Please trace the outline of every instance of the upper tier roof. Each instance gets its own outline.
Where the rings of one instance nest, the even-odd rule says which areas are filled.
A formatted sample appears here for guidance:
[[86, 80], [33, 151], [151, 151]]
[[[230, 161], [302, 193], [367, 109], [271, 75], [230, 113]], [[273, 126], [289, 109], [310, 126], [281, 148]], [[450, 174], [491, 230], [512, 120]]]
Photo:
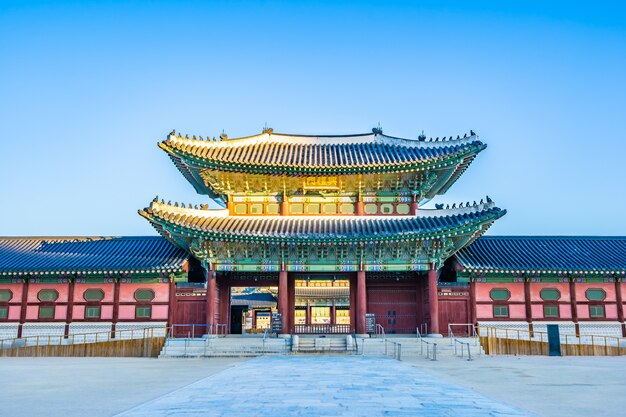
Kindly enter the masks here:
[[354, 135], [320, 136], [295, 135], [275, 133], [270, 129], [261, 134], [243, 138], [214, 141], [209, 141], [185, 138], [172, 133], [159, 146], [167, 152], [181, 171], [200, 193], [209, 193], [198, 172], [205, 169], [224, 171], [257, 173], [275, 175], [328, 175], [330, 169], [335, 174], [350, 174], [448, 168], [456, 170], [448, 182], [453, 183], [478, 153], [486, 147], [473, 132], [468, 136], [433, 141], [404, 139], [385, 135], [380, 132]]
[[145, 217], [162, 233], [168, 236], [166, 229], [178, 228], [177, 234], [193, 234], [215, 239], [278, 241], [327, 241], [331, 239], [338, 241], [359, 241], [398, 240], [428, 238], [437, 236], [465, 228], [474, 232], [485, 224], [489, 224], [504, 215], [507, 211], [497, 208], [492, 202], [456, 209], [420, 210], [417, 216], [228, 216], [228, 210], [207, 210], [185, 209], [156, 202], [152, 202], [151, 206], [139, 212]]
[[172, 245], [162, 237], [147, 237], [0, 237], [0, 276], [19, 274], [68, 274], [89, 272], [94, 273], [112, 272], [116, 273], [135, 272], [180, 272], [188, 257], [186, 252]]
[[589, 272], [626, 273], [626, 237], [534, 236], [487, 236], [480, 239], [457, 253], [457, 258], [467, 271], [495, 272], [499, 271], [514, 272], [561, 272], [566, 271], [574, 273], [579, 272]]

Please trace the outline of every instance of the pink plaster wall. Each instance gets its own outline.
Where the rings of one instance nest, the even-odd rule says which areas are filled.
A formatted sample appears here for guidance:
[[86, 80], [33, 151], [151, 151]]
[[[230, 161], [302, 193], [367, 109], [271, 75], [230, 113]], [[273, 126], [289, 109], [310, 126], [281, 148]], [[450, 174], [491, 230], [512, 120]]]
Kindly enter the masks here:
[[[135, 302], [134, 293], [137, 289], [151, 289], [156, 293], [153, 302], [169, 302], [169, 283], [122, 283], [120, 286], [120, 302]], [[133, 319], [134, 317], [134, 308], [133, 310]]]
[[133, 305], [120, 305], [119, 308], [119, 314], [118, 318], [120, 321], [125, 320], [132, 319], [130, 320], [135, 319], [135, 306]]
[[68, 300], [69, 284], [63, 284], [53, 283], [49, 284], [45, 284], [30, 284], [28, 290], [28, 303], [39, 303], [37, 296], [38, 292], [44, 289], [51, 289], [55, 290], [60, 294], [56, 302], [67, 302]]
[[479, 304], [480, 305], [476, 305], [476, 310], [477, 318], [478, 320], [485, 319], [492, 319], [493, 317], [493, 306], [491, 305]]
[[106, 306], [101, 306], [101, 319], [106, 320], [111, 320], [113, 317], [113, 306], [111, 305], [104, 305]]
[[73, 321], [80, 320], [84, 319], [85, 310], [85, 306], [83, 305], [74, 305], [73, 308], [73, 315], [72, 319]]
[[54, 318], [57, 320], [61, 320], [66, 319], [67, 310], [67, 306], [65, 305], [56, 305], [55, 308], [54, 314]]
[[610, 305], [605, 305], [605, 311], [606, 319], [616, 319], [618, 318], [617, 309], [617, 305], [613, 304], [608, 304]]
[[519, 305], [509, 305], [509, 317], [512, 319], [521, 319], [525, 320], [526, 318], [525, 305], [521, 304], [521, 305], [517, 304]]
[[545, 288], [556, 289], [560, 292], [561, 298], [557, 301], [570, 301], [569, 283], [530, 283], [530, 291], [531, 301], [543, 301], [540, 296], [540, 291]]
[[603, 289], [606, 293], [606, 297], [605, 302], [611, 302], [616, 300], [615, 287], [614, 283], [576, 283], [576, 292], [577, 302], [583, 302], [588, 301], [585, 295], [586, 290], [592, 288], [599, 288]]
[[104, 291], [104, 298], [101, 302], [113, 302], [114, 298], [114, 284], [84, 284], [75, 284], [74, 293], [74, 302], [85, 302], [83, 295], [86, 289], [100, 289]]
[[559, 306], [559, 310], [560, 318], [565, 319], [571, 319], [572, 317], [572, 313], [571, 304], [562, 304], [560, 305]]
[[539, 304], [535, 305], [531, 305], [531, 315], [533, 319], [544, 319], [543, 304], [539, 305]]
[[20, 319], [21, 311], [21, 306], [9, 306], [8, 316], [8, 320], [18, 320]]
[[476, 301], [492, 301], [489, 295], [490, 291], [495, 288], [505, 288], [509, 290], [511, 294], [511, 298], [507, 301], [512, 302], [524, 302], [524, 287], [523, 283], [478, 283], [476, 286]]
[[588, 305], [577, 305], [577, 311], [578, 319], [589, 319], [589, 310]]
[[15, 302], [21, 302], [22, 296], [22, 292], [23, 284], [0, 284], [0, 290], [10, 290], [12, 293], [12, 297], [10, 301], [8, 301], [12, 303]]
[[27, 308], [26, 315], [26, 319], [30, 320], [34, 320], [38, 319], [38, 306], [28, 306]]
[[168, 306], [166, 305], [156, 305], [152, 306], [152, 319], [158, 319], [167, 320], [168, 316]]

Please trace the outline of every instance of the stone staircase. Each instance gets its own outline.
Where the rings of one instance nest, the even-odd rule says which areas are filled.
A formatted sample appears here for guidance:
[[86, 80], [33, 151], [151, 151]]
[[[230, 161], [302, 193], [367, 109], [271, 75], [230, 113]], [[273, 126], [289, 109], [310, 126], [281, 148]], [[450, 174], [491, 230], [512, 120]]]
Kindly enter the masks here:
[[[468, 359], [468, 346], [459, 344], [448, 338], [423, 338], [424, 343], [414, 336], [393, 336], [385, 338], [363, 338], [350, 335], [297, 335], [286, 338], [266, 338], [251, 336], [231, 336], [225, 337], [211, 337], [180, 339], [167, 339], [159, 356], [161, 358], [220, 357], [249, 357], [265, 355], [304, 354], [360, 354], [366, 356], [389, 356], [396, 357], [398, 348], [392, 342], [400, 344], [400, 358], [433, 358], [433, 343], [437, 344], [436, 353], [437, 360], [455, 360]], [[473, 338], [456, 338], [469, 344], [469, 349], [472, 359], [480, 358], [484, 354], [481, 346]]]
[[290, 340], [283, 338], [266, 338], [249, 336], [239, 337], [228, 336], [230, 337], [213, 337], [191, 338], [176, 339], [168, 338], [165, 343], [161, 352], [158, 358], [180, 358], [203, 357], [250, 357], [264, 355], [272, 355], [289, 353], [291, 349]]
[[344, 354], [353, 353], [354, 339], [352, 335], [294, 335], [292, 341], [292, 352], [302, 354], [321, 354], [325, 353], [334, 354]]
[[[394, 336], [392, 337], [387, 337], [387, 340], [399, 343], [401, 347], [401, 358], [416, 357], [433, 358], [433, 344], [437, 344], [436, 351], [437, 360], [464, 359], [468, 358], [468, 346], [459, 344], [450, 338], [431, 338], [427, 337], [423, 338], [424, 342], [420, 342], [415, 336], [409, 337]], [[358, 351], [365, 356], [385, 355], [385, 351], [388, 356], [393, 355], [394, 345], [381, 338], [357, 338]], [[469, 349], [472, 359], [476, 359], [484, 354], [482, 347], [478, 344], [476, 339], [472, 338], [455, 338], [458, 340], [469, 344]]]

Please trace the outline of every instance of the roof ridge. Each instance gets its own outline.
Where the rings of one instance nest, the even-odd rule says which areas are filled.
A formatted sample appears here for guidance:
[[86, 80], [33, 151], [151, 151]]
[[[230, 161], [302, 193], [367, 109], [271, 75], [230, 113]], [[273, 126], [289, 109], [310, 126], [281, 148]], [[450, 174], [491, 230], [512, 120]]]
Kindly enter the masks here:
[[621, 240], [626, 238], [626, 236], [597, 235], [593, 236], [594, 235], [485, 235], [479, 239], [503, 239], [501, 240], [508, 239], [546, 239], [544, 240], [553, 239], [617, 239]]

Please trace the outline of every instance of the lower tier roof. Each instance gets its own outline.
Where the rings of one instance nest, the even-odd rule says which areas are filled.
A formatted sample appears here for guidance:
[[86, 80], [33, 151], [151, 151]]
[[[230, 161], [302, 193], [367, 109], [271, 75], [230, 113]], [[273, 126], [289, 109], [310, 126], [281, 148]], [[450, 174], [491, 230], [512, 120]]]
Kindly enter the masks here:
[[510, 272], [569, 272], [573, 273], [582, 272], [626, 273], [626, 237], [593, 237], [571, 236], [486, 236], [478, 239], [472, 244], [458, 252], [456, 256], [466, 271], [493, 272], [503, 271]]
[[158, 231], [166, 236], [170, 234], [200, 236], [212, 239], [278, 241], [282, 242], [321, 241], [359, 241], [417, 239], [456, 233], [458, 234], [473, 233], [483, 225], [490, 224], [505, 214], [506, 210], [499, 209], [492, 203], [486, 203], [461, 209], [439, 210], [424, 210], [414, 216], [235, 216], [223, 215], [222, 211], [210, 210], [182, 209], [153, 201], [150, 207], [138, 212], [148, 219]]
[[[180, 271], [188, 257], [186, 252], [174, 246], [162, 237], [148, 236], [130, 237], [0, 237], [0, 278], [17, 275], [47, 273], [63, 274], [90, 271], [134, 272], [139, 271], [173, 272]], [[605, 272], [617, 274], [626, 274], [626, 237], [593, 237], [571, 236], [564, 237], [544, 236], [485, 236], [479, 238], [467, 247], [457, 252], [456, 256], [466, 271], [538, 271]]]
[[170, 244], [166, 239], [156, 236], [142, 236], [138, 237], [0, 237], [0, 277], [18, 274], [45, 274], [101, 273], [106, 272], [123, 273], [128, 272], [141, 273], [180, 272], [189, 255], [185, 251]]

